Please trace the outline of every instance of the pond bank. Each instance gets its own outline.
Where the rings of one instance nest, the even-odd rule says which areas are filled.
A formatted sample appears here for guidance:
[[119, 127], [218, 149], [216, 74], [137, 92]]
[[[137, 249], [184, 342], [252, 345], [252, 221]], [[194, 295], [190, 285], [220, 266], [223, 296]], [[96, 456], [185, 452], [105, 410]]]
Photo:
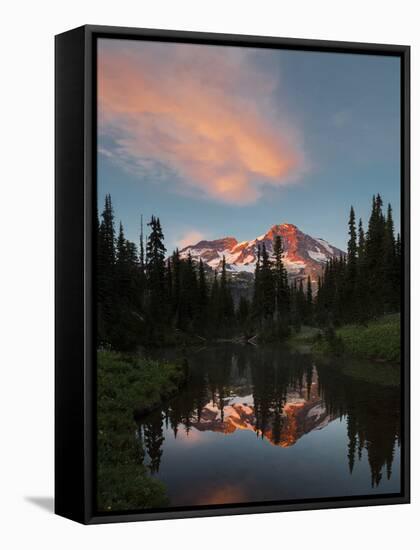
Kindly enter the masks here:
[[400, 364], [400, 314], [384, 316], [378, 319], [370, 321], [364, 325], [347, 325], [337, 328], [329, 339], [320, 329], [313, 327], [302, 327], [301, 332], [292, 335], [288, 342], [290, 346], [301, 350], [305, 348], [318, 354], [348, 355], [380, 362]]
[[185, 365], [175, 362], [158, 361], [140, 358], [109, 351], [99, 351], [97, 357], [97, 382], [98, 462], [98, 510], [105, 511], [131, 509], [141, 509], [147, 507], [162, 506], [168, 503], [163, 484], [150, 476], [148, 470], [143, 464], [144, 451], [133, 435], [137, 429], [133, 414], [142, 415], [161, 405], [164, 400], [176, 394], [185, 383], [188, 375]]

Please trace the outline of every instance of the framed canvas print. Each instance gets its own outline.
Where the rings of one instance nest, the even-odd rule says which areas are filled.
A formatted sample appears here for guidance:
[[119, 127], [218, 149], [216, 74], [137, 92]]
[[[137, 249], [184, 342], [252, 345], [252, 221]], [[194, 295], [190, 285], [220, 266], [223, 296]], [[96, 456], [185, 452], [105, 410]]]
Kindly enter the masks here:
[[402, 46], [86, 26], [56, 36], [56, 513], [83, 523], [90, 523], [404, 503], [409, 502], [409, 46]]

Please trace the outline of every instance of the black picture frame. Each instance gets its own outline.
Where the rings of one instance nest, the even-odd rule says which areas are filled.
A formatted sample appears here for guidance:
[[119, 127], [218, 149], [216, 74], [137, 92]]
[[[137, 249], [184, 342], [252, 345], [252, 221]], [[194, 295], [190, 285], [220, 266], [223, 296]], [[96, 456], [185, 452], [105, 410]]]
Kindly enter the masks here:
[[[55, 39], [55, 136], [55, 352], [55, 513], [65, 517], [86, 524], [210, 516], [409, 503], [410, 499], [410, 46], [282, 38], [87, 25], [58, 35]], [[95, 407], [95, 279], [93, 265], [95, 246], [93, 235], [96, 201], [96, 41], [100, 37], [155, 41], [226, 45], [388, 56], [398, 56], [401, 60], [401, 224], [403, 249], [402, 332], [402, 432], [401, 491], [400, 495], [310, 499], [291, 502], [255, 503], [234, 506], [217, 505], [138, 512], [100, 514], [95, 509], [95, 440], [96, 430]]]

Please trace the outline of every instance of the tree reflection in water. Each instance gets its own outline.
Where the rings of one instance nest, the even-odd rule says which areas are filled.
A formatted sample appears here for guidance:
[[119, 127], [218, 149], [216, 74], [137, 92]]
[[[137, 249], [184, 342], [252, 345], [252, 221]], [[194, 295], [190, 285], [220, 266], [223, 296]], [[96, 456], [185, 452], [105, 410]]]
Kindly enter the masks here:
[[[217, 432], [228, 437], [238, 430], [249, 430], [259, 438], [279, 447], [290, 447], [306, 434], [326, 426], [335, 419], [345, 419], [347, 423], [348, 447], [347, 459], [350, 474], [365, 449], [370, 467], [372, 488], [380, 485], [384, 470], [388, 479], [391, 477], [395, 443], [400, 444], [400, 389], [398, 384], [390, 384], [379, 376], [350, 377], [343, 368], [342, 360], [315, 362], [311, 355], [291, 352], [284, 348], [274, 347], [225, 346], [205, 349], [188, 357], [191, 369], [191, 379], [183, 392], [159, 410], [138, 420], [138, 434], [146, 451], [149, 468], [152, 473], [158, 473], [162, 456], [164, 439], [163, 426], [170, 427], [175, 437], [180, 429], [191, 435], [192, 430]], [[367, 363], [361, 366], [365, 373], [378, 371], [378, 366]]]

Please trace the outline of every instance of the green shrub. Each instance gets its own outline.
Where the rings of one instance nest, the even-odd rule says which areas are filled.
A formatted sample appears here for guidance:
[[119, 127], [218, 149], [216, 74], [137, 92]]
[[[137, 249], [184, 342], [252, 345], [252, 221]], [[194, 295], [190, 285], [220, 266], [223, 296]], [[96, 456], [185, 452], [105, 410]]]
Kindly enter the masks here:
[[393, 363], [400, 363], [401, 344], [400, 325], [400, 319], [399, 315], [390, 315], [370, 322], [365, 325], [346, 325], [336, 329], [334, 338], [324, 336], [322, 340], [315, 345], [315, 351], [335, 353], [339, 350], [343, 353], [371, 359]]
[[97, 355], [97, 435], [98, 453], [97, 457], [98, 477], [97, 503], [99, 511], [110, 511], [148, 508], [168, 505], [168, 501], [163, 484], [150, 476], [147, 469], [143, 464], [144, 451], [135, 437], [136, 424], [134, 418], [134, 413], [143, 414], [158, 406], [162, 401], [177, 392], [186, 380], [187, 368], [184, 364], [154, 361], [108, 351], [100, 351]]
[[353, 354], [380, 360], [396, 363], [400, 362], [401, 345], [400, 322], [399, 316], [389, 316], [373, 321], [364, 326], [354, 325], [345, 326], [337, 330], [337, 334], [341, 338], [345, 350]]

